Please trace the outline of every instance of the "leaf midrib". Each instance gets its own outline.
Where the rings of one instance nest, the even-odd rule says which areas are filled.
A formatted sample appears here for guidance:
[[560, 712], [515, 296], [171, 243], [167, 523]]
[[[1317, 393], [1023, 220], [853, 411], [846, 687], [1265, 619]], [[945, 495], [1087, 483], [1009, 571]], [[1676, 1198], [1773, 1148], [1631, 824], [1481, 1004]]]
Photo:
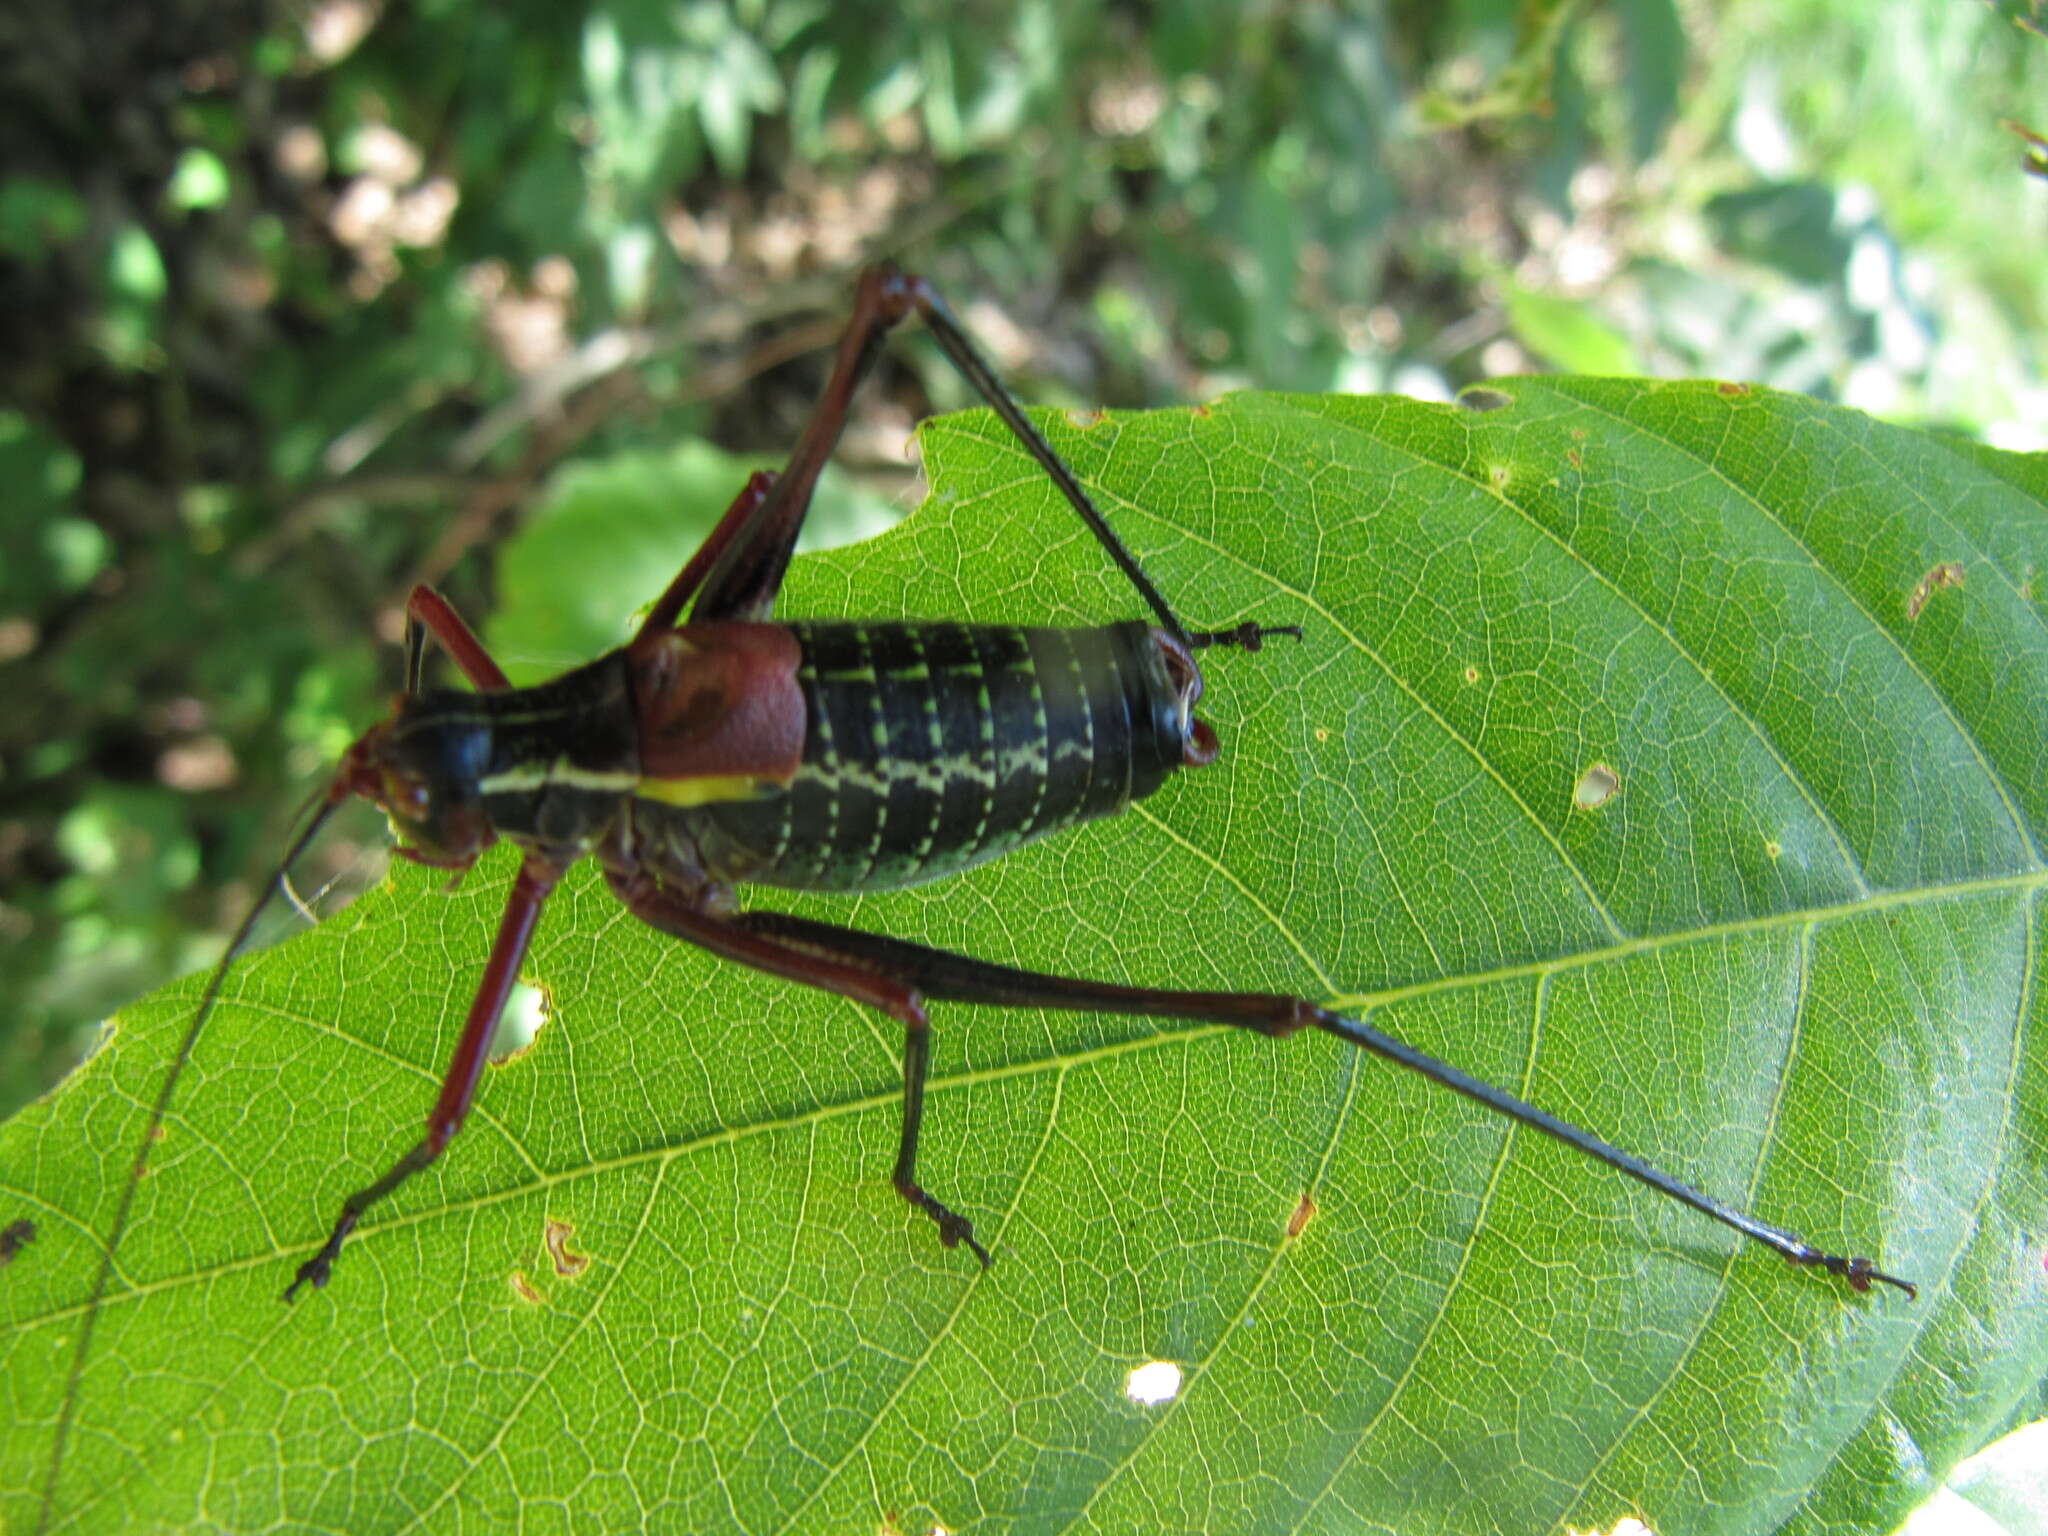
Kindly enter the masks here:
[[[1548, 977], [1697, 943], [1825, 925], [1883, 911], [1991, 896], [2048, 891], [2048, 869], [1873, 894], [1855, 901], [1795, 909], [1623, 940], [1614, 944], [1447, 977], [1434, 977], [1377, 990], [1329, 996], [1324, 1006], [1366, 1016], [1379, 1009], [1456, 990]], [[884, 1090], [809, 1107], [796, 1113], [703, 1132], [674, 1143], [646, 1147], [501, 1187], [362, 1225], [359, 1240], [447, 1215], [471, 1212], [594, 1176], [666, 1163], [745, 1139], [899, 1106], [902, 1090], [894, 1084]], [[1059, 1072], [1154, 1049], [1191, 1046], [1242, 1034], [1234, 1025], [1198, 1025], [1159, 1031], [1085, 1048], [1055, 1051], [982, 1069], [929, 1076], [928, 1093]], [[110, 1306], [261, 1265], [285, 1261], [321, 1246], [312, 1242], [234, 1258], [108, 1293], [102, 1305]], [[21, 1316], [13, 1326], [24, 1328], [82, 1315], [88, 1308], [80, 1304]], [[271, 1004], [224, 994], [219, 1006], [259, 1008], [281, 1019], [296, 1016]], [[0, 1181], [0, 1191], [60, 1217], [29, 1190]], [[348, 1045], [366, 1044], [307, 1016], [295, 1021], [327, 1032]]]

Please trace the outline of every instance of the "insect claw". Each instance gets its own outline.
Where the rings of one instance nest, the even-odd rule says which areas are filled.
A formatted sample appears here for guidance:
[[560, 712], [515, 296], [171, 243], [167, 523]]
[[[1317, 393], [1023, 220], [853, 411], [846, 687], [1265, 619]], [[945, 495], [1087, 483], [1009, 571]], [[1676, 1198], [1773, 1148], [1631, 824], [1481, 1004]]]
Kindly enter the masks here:
[[1910, 1299], [1917, 1300], [1917, 1286], [1911, 1282], [1877, 1270], [1871, 1260], [1863, 1257], [1852, 1257], [1847, 1262], [1847, 1266], [1842, 1272], [1850, 1284], [1860, 1292], [1867, 1291], [1873, 1282], [1881, 1282], [1900, 1290]]
[[344, 1240], [355, 1224], [357, 1212], [345, 1211], [343, 1216], [319, 1251], [299, 1267], [294, 1279], [281, 1296], [286, 1303], [293, 1302], [300, 1287], [310, 1285], [315, 1289], [323, 1289], [330, 1279], [332, 1263], [338, 1255]]
[[1302, 625], [1261, 626], [1250, 620], [1231, 629], [1191, 634], [1188, 638], [1189, 647], [1198, 649], [1214, 646], [1231, 646], [1253, 653], [1261, 650], [1266, 639], [1288, 634], [1299, 641], [1305, 638]]
[[949, 1208], [915, 1183], [899, 1184], [899, 1190], [909, 1202], [929, 1215], [938, 1226], [942, 1246], [951, 1249], [963, 1243], [974, 1253], [984, 1270], [991, 1267], [992, 1259], [986, 1248], [974, 1237], [972, 1221]]
[[1805, 1252], [1788, 1253], [1787, 1257], [1793, 1264], [1819, 1267], [1838, 1277], [1859, 1293], [1868, 1293], [1873, 1283], [1882, 1283], [1898, 1289], [1910, 1299], [1917, 1300], [1917, 1287], [1914, 1283], [1878, 1270], [1873, 1260], [1862, 1256], [1846, 1257], [1808, 1248]]
[[945, 1217], [940, 1219], [941, 1239], [944, 1246], [951, 1248], [963, 1243], [974, 1253], [984, 1271], [991, 1267], [992, 1259], [985, 1247], [973, 1236], [972, 1221], [947, 1210]]

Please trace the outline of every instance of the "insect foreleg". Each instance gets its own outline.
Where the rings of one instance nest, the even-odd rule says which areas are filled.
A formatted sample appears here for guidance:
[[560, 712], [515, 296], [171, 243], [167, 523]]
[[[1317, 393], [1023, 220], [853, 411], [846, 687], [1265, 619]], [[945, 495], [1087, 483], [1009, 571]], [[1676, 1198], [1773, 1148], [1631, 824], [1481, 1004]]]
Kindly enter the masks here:
[[1245, 1027], [1274, 1037], [1312, 1026], [1392, 1061], [1512, 1119], [1537, 1129], [1775, 1250], [1795, 1264], [1826, 1269], [1860, 1291], [1879, 1281], [1915, 1295], [1914, 1285], [1877, 1269], [1870, 1259], [1832, 1254], [1700, 1191], [1597, 1136], [1371, 1026], [1301, 998], [1270, 994], [1185, 991], [1136, 987], [1038, 973], [998, 965], [913, 943], [774, 912], [752, 911], [731, 920], [753, 933], [797, 943], [813, 953], [838, 957], [909, 984], [926, 998], [998, 1006], [1074, 1009], [1207, 1021]]
[[406, 694], [418, 695], [424, 683], [425, 643], [429, 635], [438, 642], [474, 686], [481, 691], [490, 692], [507, 690], [511, 683], [453, 607], [432, 587], [423, 583], [415, 586], [407, 602], [405, 644], [407, 656]]
[[613, 890], [625, 905], [650, 926], [755, 969], [852, 998], [890, 1014], [906, 1026], [903, 1126], [894, 1180], [898, 1193], [936, 1222], [945, 1247], [965, 1243], [986, 1268], [990, 1261], [986, 1248], [973, 1236], [972, 1223], [925, 1190], [915, 1179], [915, 1162], [929, 1058], [929, 1023], [916, 986], [835, 947], [788, 939], [738, 918], [719, 915], [641, 875], [607, 874]]
[[374, 1183], [350, 1195], [325, 1244], [301, 1266], [282, 1298], [290, 1302], [302, 1286], [324, 1287], [341, 1246], [364, 1212], [437, 1158], [462, 1125], [475, 1092], [496, 1026], [531, 942], [543, 904], [560, 878], [561, 870], [537, 856], [529, 855], [521, 866], [461, 1036], [428, 1121], [426, 1136]]

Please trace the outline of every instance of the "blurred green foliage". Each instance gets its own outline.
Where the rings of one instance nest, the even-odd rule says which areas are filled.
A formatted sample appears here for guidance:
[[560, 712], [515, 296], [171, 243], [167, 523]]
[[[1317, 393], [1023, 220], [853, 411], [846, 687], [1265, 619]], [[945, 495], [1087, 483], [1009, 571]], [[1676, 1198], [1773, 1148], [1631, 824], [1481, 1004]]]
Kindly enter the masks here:
[[[1750, 377], [2020, 445], [2042, 411], [2044, 189], [2000, 118], [2039, 123], [2048, 62], [2034, 5], [1901, 0], [1873, 19], [1853, 0], [1587, 0], [1097, 6], [1076, 3], [832, 5], [816, 0], [255, 4], [171, 1], [1, 19], [0, 279], [0, 688], [1, 1109], [44, 1087], [121, 998], [208, 956], [306, 791], [396, 680], [394, 603], [423, 575], [478, 617], [501, 595], [560, 621], [551, 649], [601, 644], [622, 568], [672, 563], [753, 466], [785, 451], [806, 414], [854, 267], [892, 253], [935, 275], [1034, 402], [1159, 404], [1243, 386], [1434, 393], [1527, 367]], [[966, 397], [913, 343], [886, 369], [845, 454], [846, 533], [915, 494], [899, 448], [914, 417]], [[307, 877], [317, 887], [368, 856], [344, 836]]]

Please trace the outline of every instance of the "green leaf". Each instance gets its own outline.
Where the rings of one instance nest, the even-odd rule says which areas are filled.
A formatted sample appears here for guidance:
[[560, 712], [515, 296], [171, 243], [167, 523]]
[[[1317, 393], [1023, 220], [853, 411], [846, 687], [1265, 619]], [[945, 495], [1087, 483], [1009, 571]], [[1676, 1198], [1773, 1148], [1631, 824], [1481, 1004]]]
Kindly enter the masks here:
[[[516, 684], [537, 683], [625, 642], [666, 580], [684, 565], [754, 470], [779, 468], [770, 461], [735, 457], [699, 439], [686, 439], [659, 453], [630, 452], [567, 466], [554, 479], [545, 498], [505, 547], [498, 568], [499, 607], [483, 631], [495, 656]], [[852, 542], [889, 526], [900, 514], [874, 495], [846, 482], [828, 468], [818, 487], [797, 548], [807, 551]]]
[[1627, 336], [1604, 320], [1591, 305], [1581, 300], [1543, 292], [1510, 282], [1506, 295], [1506, 310], [1515, 335], [1529, 349], [1561, 369], [1581, 373], [1616, 374], [1629, 372], [1641, 365]]
[[232, 190], [230, 173], [222, 160], [212, 151], [197, 147], [188, 147], [181, 155], [166, 186], [165, 197], [170, 206], [188, 211], [219, 206], [227, 200]]
[[161, 256], [147, 231], [140, 224], [126, 224], [116, 233], [110, 247], [107, 264], [109, 283], [117, 296], [136, 305], [146, 306], [158, 303], [166, 291], [167, 281]]
[[[772, 903], [1008, 962], [1158, 985], [1300, 991], [1336, 1003], [1772, 1219], [1918, 1280], [1920, 1297], [1850, 1294], [1570, 1151], [1320, 1035], [1275, 1041], [1215, 1027], [939, 1005], [920, 1176], [976, 1220], [996, 1259], [985, 1274], [892, 1192], [901, 1038], [884, 1018], [840, 999], [757, 978], [632, 923], [585, 869], [552, 902], [527, 969], [550, 1013], [528, 1050], [491, 1071], [451, 1152], [364, 1221], [325, 1292], [276, 1301], [338, 1206], [414, 1140], [480, 967], [513, 861], [499, 849], [453, 894], [422, 870], [233, 972], [150, 1160], [82, 1376], [67, 1378], [102, 1240], [197, 980], [134, 1005], [86, 1068], [0, 1131], [0, 1225], [27, 1217], [39, 1234], [0, 1274], [0, 1524], [32, 1529], [68, 1411], [52, 1529], [1263, 1531], [1537, 1532], [1640, 1517], [1661, 1532], [1884, 1532], [2040, 1389], [2048, 995], [2039, 978], [2048, 804], [2048, 467], [1735, 386], [1508, 380], [1468, 409], [1386, 399], [1232, 396], [1210, 408], [1047, 424], [1163, 588], [1198, 625], [1301, 622], [1305, 641], [1209, 656], [1204, 704], [1225, 753], [1129, 812], [921, 890]], [[1130, 617], [1139, 603], [986, 413], [926, 427], [931, 502], [888, 536], [794, 566], [783, 611], [1079, 623]], [[1129, 1373], [1157, 1360], [1182, 1372], [1170, 1401], [1134, 1401]]]
[[1687, 38], [1675, 0], [1624, 0], [1615, 8], [1621, 31], [1621, 79], [1628, 107], [1630, 153], [1638, 164], [1657, 154], [1669, 125], [1677, 115], [1687, 62]]

